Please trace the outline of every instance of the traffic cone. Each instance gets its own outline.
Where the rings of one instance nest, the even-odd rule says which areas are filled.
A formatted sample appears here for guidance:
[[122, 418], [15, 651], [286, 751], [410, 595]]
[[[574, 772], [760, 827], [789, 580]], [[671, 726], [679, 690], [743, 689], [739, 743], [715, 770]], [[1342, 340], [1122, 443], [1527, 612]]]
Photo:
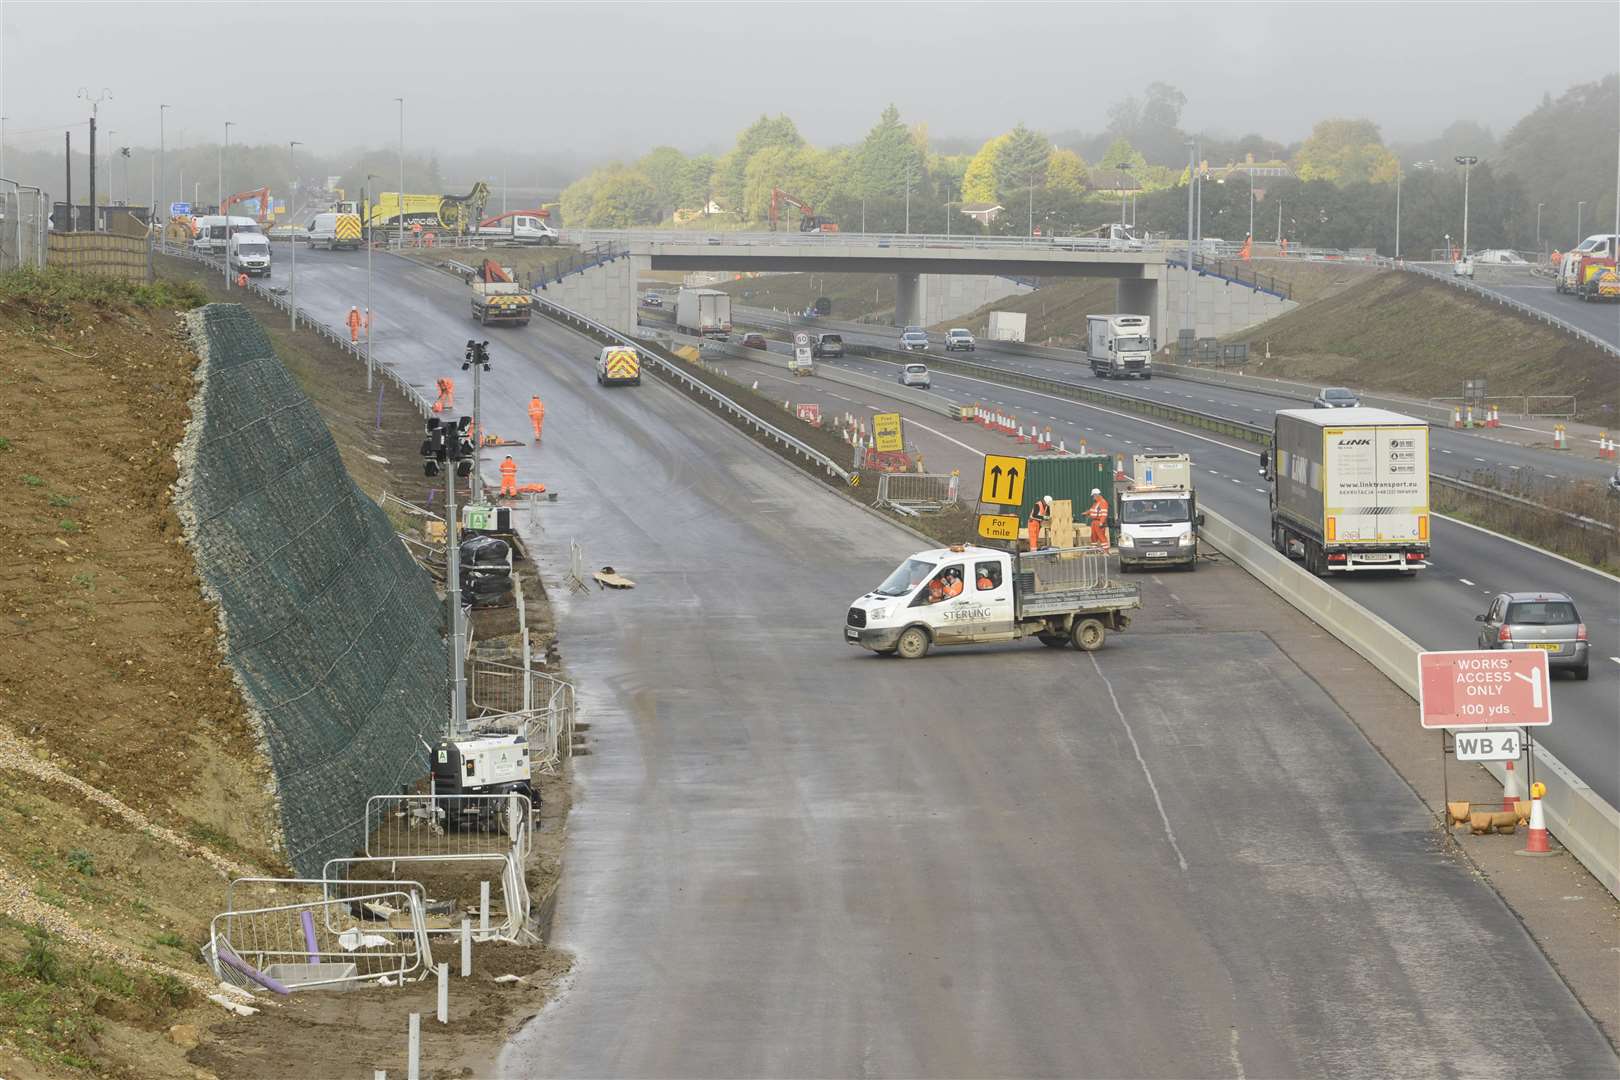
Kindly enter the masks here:
[[1512, 811], [1516, 809], [1516, 805], [1520, 798], [1520, 787], [1515, 769], [1515, 763], [1512, 759], [1504, 762], [1506, 773], [1502, 809], [1506, 811]]
[[1500, 426], [1498, 406], [1493, 404], [1490, 408], [1490, 411], [1487, 419], [1486, 426], [1492, 428], [1499, 428]]
[[1058, 445], [1057, 452], [1060, 454], [1068, 454], [1064, 445], [1064, 441], [1060, 439]]
[[1459, 410], [1454, 407], [1452, 411], [1452, 421], [1451, 425], [1454, 429], [1462, 427], [1461, 414]]
[[1463, 426], [1468, 429], [1474, 428], [1474, 413], [1472, 403], [1466, 407], [1466, 411]]
[[1561, 423], [1555, 424], [1554, 433], [1554, 450], [1563, 450], [1567, 449], [1566, 442], [1566, 433], [1565, 426]]
[[1537, 781], [1531, 788], [1531, 807], [1526, 847], [1516, 854], [1531, 856], [1548, 856], [1554, 854], [1550, 847], [1542, 801], [1545, 791], [1545, 785]]

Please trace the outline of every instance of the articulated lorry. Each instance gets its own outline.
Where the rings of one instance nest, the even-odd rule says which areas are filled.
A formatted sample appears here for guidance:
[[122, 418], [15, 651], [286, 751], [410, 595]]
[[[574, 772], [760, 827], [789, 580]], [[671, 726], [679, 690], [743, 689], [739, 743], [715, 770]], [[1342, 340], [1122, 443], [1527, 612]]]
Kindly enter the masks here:
[[1198, 533], [1204, 518], [1198, 511], [1193, 486], [1191, 458], [1187, 453], [1148, 449], [1134, 456], [1132, 486], [1118, 490], [1115, 516], [1119, 526], [1118, 552], [1122, 571], [1152, 566], [1183, 565], [1192, 571], [1197, 569]]
[[877, 653], [922, 658], [932, 646], [1009, 641], [1032, 635], [1051, 648], [1071, 644], [1085, 652], [1102, 647], [1108, 630], [1124, 630], [1131, 622], [1127, 613], [1141, 606], [1138, 586], [1109, 580], [1107, 552], [1087, 548], [1047, 549], [1022, 554], [973, 546], [956, 545], [914, 553], [874, 590], [856, 599], [846, 614], [845, 642]]
[[677, 296], [676, 325], [682, 332], [696, 336], [727, 340], [732, 329], [731, 296], [719, 290], [682, 288]]
[[1429, 466], [1429, 428], [1427, 422], [1379, 408], [1282, 410], [1276, 413], [1272, 449], [1262, 452], [1260, 474], [1271, 483], [1269, 498], [1273, 545], [1283, 554], [1303, 559], [1306, 569], [1317, 575], [1370, 570], [1395, 571], [1410, 577], [1426, 566], [1430, 549]]
[[1106, 378], [1138, 377], [1151, 380], [1153, 343], [1149, 316], [1128, 314], [1088, 315], [1088, 362], [1095, 376]]

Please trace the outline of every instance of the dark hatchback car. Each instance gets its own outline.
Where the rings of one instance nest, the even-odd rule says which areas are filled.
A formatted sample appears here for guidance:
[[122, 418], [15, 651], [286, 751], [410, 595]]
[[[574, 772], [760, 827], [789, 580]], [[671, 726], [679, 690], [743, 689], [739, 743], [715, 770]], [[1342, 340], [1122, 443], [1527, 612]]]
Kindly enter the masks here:
[[1589, 678], [1589, 644], [1587, 630], [1571, 597], [1561, 593], [1512, 592], [1499, 594], [1493, 599], [1486, 612], [1474, 618], [1482, 624], [1478, 644], [1481, 649], [1539, 649], [1547, 652], [1550, 670], [1564, 669], [1572, 671], [1579, 681]]
[[1354, 408], [1360, 405], [1359, 396], [1352, 390], [1342, 387], [1328, 387], [1321, 390], [1313, 402], [1313, 408]]
[[812, 347], [812, 354], [814, 358], [841, 357], [845, 356], [845, 347], [841, 335], [834, 333], [819, 334], [814, 340]]
[[763, 334], [751, 332], [742, 335], [739, 341], [740, 347], [762, 350], [768, 350], [767, 340]]

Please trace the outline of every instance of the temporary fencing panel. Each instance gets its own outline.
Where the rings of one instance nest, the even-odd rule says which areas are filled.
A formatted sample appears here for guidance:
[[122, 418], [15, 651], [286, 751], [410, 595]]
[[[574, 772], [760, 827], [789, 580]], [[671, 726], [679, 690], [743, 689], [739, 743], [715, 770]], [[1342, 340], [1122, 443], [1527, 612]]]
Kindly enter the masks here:
[[396, 888], [346, 897], [224, 912], [212, 919], [206, 955], [216, 977], [242, 988], [280, 993], [380, 980], [395, 984], [426, 974], [431, 957], [420, 893]]
[[108, 233], [65, 233], [51, 232], [48, 239], [48, 266], [115, 278], [125, 281], [143, 283], [151, 280], [151, 242], [148, 238], [124, 236]]
[[879, 475], [877, 500], [881, 503], [892, 503], [919, 510], [942, 510], [958, 503], [959, 477], [952, 474], [922, 474], [884, 473]]
[[350, 874], [366, 879], [387, 879], [394, 875], [422, 884], [427, 894], [423, 905], [430, 913], [425, 920], [427, 934], [459, 934], [461, 919], [478, 908], [481, 882], [491, 882], [488, 931], [476, 927], [478, 940], [528, 941], [532, 938], [527, 928], [530, 911], [530, 899], [522, 868], [509, 851], [502, 853], [474, 854], [361, 856], [329, 859], [322, 870], [326, 878], [341, 878]]
[[37, 190], [21, 187], [10, 181], [0, 180], [0, 272], [28, 267], [43, 268], [46, 264], [46, 244], [49, 221], [48, 196]]
[[262, 328], [240, 306], [213, 304], [189, 315], [194, 343], [204, 356], [190, 427], [181, 449], [177, 505], [206, 590], [219, 604], [224, 619], [226, 654], [245, 691], [273, 767], [290, 864], [302, 875], [316, 874], [327, 859], [361, 849], [366, 797], [395, 790], [428, 771], [423, 743], [442, 730], [448, 705], [448, 667], [440, 634], [444, 614], [431, 580], [398, 542], [386, 514], [354, 485], [319, 414], [274, 354]]

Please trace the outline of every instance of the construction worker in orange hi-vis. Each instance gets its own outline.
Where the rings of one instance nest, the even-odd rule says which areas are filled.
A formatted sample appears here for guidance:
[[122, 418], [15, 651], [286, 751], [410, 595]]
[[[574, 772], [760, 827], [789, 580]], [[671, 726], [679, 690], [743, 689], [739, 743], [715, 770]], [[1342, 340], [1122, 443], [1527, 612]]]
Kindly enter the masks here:
[[500, 496], [514, 496], [518, 495], [516, 479], [517, 473], [517, 464], [511, 456], [507, 455], [500, 464], [501, 481]]
[[541, 438], [545, 408], [538, 395], [533, 395], [528, 406], [528, 414], [533, 425], [534, 435], [537, 440]]
[[1032, 553], [1040, 547], [1041, 531], [1050, 520], [1051, 512], [1051, 496], [1044, 496], [1034, 504], [1031, 510], [1027, 528], [1029, 549]]
[[362, 317], [357, 306], [352, 306], [346, 321], [351, 333], [351, 343], [357, 343], [362, 322]]
[[1091, 492], [1093, 501], [1087, 512], [1090, 525], [1090, 544], [1107, 547], [1109, 543], [1107, 525], [1109, 510], [1108, 503], [1099, 489], [1095, 488]]

